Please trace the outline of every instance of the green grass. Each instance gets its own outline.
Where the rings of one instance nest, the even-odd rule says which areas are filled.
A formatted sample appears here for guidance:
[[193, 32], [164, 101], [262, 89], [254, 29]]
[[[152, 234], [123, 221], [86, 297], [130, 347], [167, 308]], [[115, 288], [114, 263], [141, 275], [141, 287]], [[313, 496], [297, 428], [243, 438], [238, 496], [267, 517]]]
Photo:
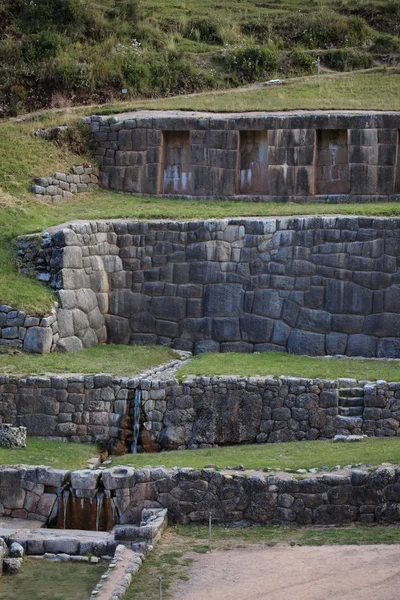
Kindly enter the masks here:
[[168, 468], [175, 466], [201, 469], [211, 464], [220, 469], [242, 465], [248, 470], [254, 469], [261, 470], [265, 468], [296, 470], [300, 468], [310, 469], [325, 466], [331, 468], [337, 465], [345, 466], [358, 463], [376, 465], [386, 462], [400, 464], [400, 441], [395, 438], [368, 438], [358, 443], [350, 444], [327, 441], [309, 441], [256, 445], [239, 445], [208, 449], [172, 451], [155, 454], [142, 454], [134, 455], [130, 454], [113, 458], [112, 465], [129, 465], [140, 468], [146, 466], [156, 466], [163, 465]]
[[208, 353], [194, 357], [191, 362], [179, 369], [177, 376], [181, 380], [190, 375], [203, 376], [218, 376], [225, 375], [248, 376], [286, 376], [329, 379], [346, 378], [353, 378], [359, 380], [377, 380], [400, 381], [400, 361], [377, 359], [358, 359], [299, 356], [286, 353], [265, 352], [250, 354], [227, 353], [223, 354]]
[[[226, 528], [214, 524], [212, 531], [212, 542], [213, 552], [224, 551], [231, 549], [257, 545], [261, 547], [280, 545], [301, 545], [314, 546], [331, 545], [398, 544], [400, 540], [400, 528], [393, 526], [358, 526], [338, 528], [294, 528], [282, 526], [267, 525], [245, 528]], [[146, 600], [158, 598], [158, 576], [162, 575], [163, 599], [173, 599], [173, 588], [176, 581], [189, 581], [189, 567], [195, 560], [196, 555], [208, 552], [208, 527], [199, 525], [175, 525], [168, 527], [157, 547], [146, 560], [127, 591], [126, 600]]]
[[97, 446], [93, 444], [83, 444], [71, 442], [63, 442], [51, 440], [46, 440], [34, 437], [27, 437], [27, 447], [24, 449], [17, 449], [13, 450], [0, 448], [0, 465], [15, 465], [19, 464], [32, 465], [43, 465], [56, 468], [73, 470], [87, 467], [87, 460], [96, 456], [99, 451]]
[[55, 563], [45, 560], [36, 560], [28, 558], [24, 561], [22, 570], [16, 575], [2, 577], [0, 587], [0, 598], [7, 600], [21, 600], [25, 599], [34, 600], [86, 600], [104, 572], [107, 564], [101, 562], [95, 565], [89, 564], [65, 563]]
[[116, 376], [133, 376], [140, 372], [177, 358], [177, 354], [171, 349], [160, 346], [148, 347], [113, 345], [99, 345], [72, 353], [55, 353], [48, 355], [37, 355], [20, 353], [16, 354], [0, 354], [0, 374], [6, 375], [19, 376], [59, 373], [79, 373], [83, 374], [110, 373]]
[[371, 110], [400, 110], [400, 73], [398, 69], [374, 69], [369, 72], [323, 75], [319, 82], [316, 77], [293, 79], [280, 86], [261, 87], [251, 90], [233, 90], [195, 94], [191, 96], [177, 96], [146, 101], [140, 101], [106, 107], [105, 112], [121, 111], [139, 107], [163, 110], [171, 109], [194, 110], [217, 112], [264, 111], [281, 111], [301, 109], [308, 110], [336, 109]]

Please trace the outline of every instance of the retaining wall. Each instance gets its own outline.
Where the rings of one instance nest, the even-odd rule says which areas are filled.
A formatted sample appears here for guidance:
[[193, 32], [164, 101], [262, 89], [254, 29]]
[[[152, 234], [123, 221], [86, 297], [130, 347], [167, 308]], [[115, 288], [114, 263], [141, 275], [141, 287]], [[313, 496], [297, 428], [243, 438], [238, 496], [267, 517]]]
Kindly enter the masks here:
[[397, 112], [385, 113], [347, 112], [243, 113], [224, 114], [169, 111], [139, 111], [108, 117], [93, 116], [83, 120], [88, 123], [94, 140], [97, 144], [96, 159], [100, 167], [99, 183], [102, 187], [128, 193], [166, 195], [272, 200], [281, 199], [298, 201], [334, 199], [338, 201], [378, 199], [386, 199], [400, 194], [400, 172], [398, 154], [400, 116]]
[[355, 217], [296, 217], [272, 219], [234, 219], [184, 222], [166, 221], [140, 223], [121, 221], [75, 223], [44, 238], [49, 254], [49, 278], [58, 293], [56, 345], [61, 350], [76, 350], [106, 341], [121, 344], [161, 344], [198, 353], [206, 351], [287, 351], [297, 354], [320, 355], [340, 354], [370, 357], [400, 357], [400, 292], [398, 263], [400, 255], [400, 219]]
[[[209, 469], [198, 470], [186, 469], [167, 471], [163, 468], [134, 470], [130, 467], [114, 467], [113, 469], [85, 474], [88, 487], [94, 482], [109, 491], [123, 523], [130, 523], [139, 510], [150, 507], [168, 509], [168, 520], [180, 523], [207, 522], [211, 510], [214, 522], [287, 523], [327, 525], [354, 523], [397, 523], [400, 519], [400, 469], [396, 467], [383, 467], [374, 472], [354, 470], [345, 474], [328, 474], [302, 479], [287, 475], [271, 476], [260, 474], [228, 474]], [[62, 486], [71, 480], [71, 473], [40, 467], [27, 467], [0, 470], [0, 500], [1, 513], [15, 517], [26, 516], [46, 522], [57, 515], [58, 507], [57, 486]], [[73, 474], [82, 483], [82, 471]], [[100, 554], [108, 553], [102, 547]], [[80, 486], [79, 491], [83, 493], [84, 487]]]
[[100, 441], [111, 449], [119, 443], [122, 450], [129, 449], [133, 436], [133, 414], [135, 389], [141, 389], [140, 435], [138, 444], [146, 451], [207, 447], [225, 444], [279, 442], [302, 440], [329, 439], [337, 435], [361, 434], [392, 437], [400, 434], [400, 383], [367, 383], [362, 390], [362, 404], [357, 410], [359, 416], [343, 416], [340, 409], [340, 387], [348, 380], [330, 381], [283, 377], [276, 379], [269, 377], [240, 378], [234, 377], [192, 378], [180, 384], [173, 378], [163, 380], [155, 376], [123, 378], [100, 374], [95, 376], [0, 378], [0, 421], [26, 427], [29, 435], [85, 442]]
[[52, 177], [42, 177], [36, 178], [31, 190], [36, 196], [37, 199], [47, 201], [55, 201], [72, 198], [75, 193], [84, 193], [94, 189], [98, 188], [98, 170], [97, 166], [93, 167], [89, 164], [82, 165], [74, 165], [71, 169], [71, 173], [66, 173], [58, 172], [54, 173]]

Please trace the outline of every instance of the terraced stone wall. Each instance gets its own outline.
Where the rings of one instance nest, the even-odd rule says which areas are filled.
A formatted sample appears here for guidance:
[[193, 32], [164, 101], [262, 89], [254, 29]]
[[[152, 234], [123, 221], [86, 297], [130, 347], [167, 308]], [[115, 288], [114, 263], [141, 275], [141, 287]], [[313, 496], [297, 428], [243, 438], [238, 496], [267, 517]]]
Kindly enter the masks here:
[[337, 435], [400, 436], [400, 383], [377, 382], [367, 384], [356, 391], [360, 397], [355, 411], [342, 410], [340, 387], [347, 381], [332, 381], [282, 377], [278, 379], [267, 377], [240, 378], [236, 377], [191, 378], [179, 384], [174, 378], [159, 379], [156, 374], [134, 378], [123, 378], [102, 374], [94, 376], [44, 377], [14, 378], [5, 376], [0, 378], [0, 422], [26, 427], [29, 436], [40, 436], [82, 442], [100, 442], [110, 450], [129, 451], [133, 436], [135, 389], [141, 390], [140, 416], [138, 445], [145, 451], [169, 449], [201, 448], [227, 444], [278, 442], [322, 439], [330, 439]]
[[237, 352], [287, 351], [295, 354], [379, 357], [400, 358], [400, 219], [353, 217], [298, 217], [271, 219], [238, 219], [182, 222], [168, 221], [138, 223], [121, 221], [77, 223], [53, 234], [53, 279], [58, 289], [58, 345], [67, 351], [105, 341], [122, 344], [160, 344], [197, 353], [208, 351]]
[[100, 167], [99, 182], [102, 187], [126, 193], [204, 197], [214, 197], [269, 200], [282, 199], [298, 201], [334, 199], [340, 201], [397, 198], [400, 191], [398, 148], [400, 124], [399, 113], [375, 113], [340, 111], [333, 113], [323, 112], [215, 114], [172, 111], [139, 111], [110, 117], [93, 116], [86, 119], [97, 147], [96, 160]]
[[[79, 481], [80, 497], [84, 497], [86, 479], [87, 493], [93, 492], [93, 486], [103, 486], [110, 494], [122, 523], [135, 522], [134, 516], [143, 508], [168, 508], [168, 521], [186, 524], [193, 522], [208, 522], [210, 510], [214, 522], [281, 523], [295, 523], [301, 525], [337, 525], [357, 522], [370, 524], [383, 523], [397, 523], [400, 519], [400, 469], [396, 467], [384, 467], [373, 472], [354, 470], [344, 474], [328, 474], [302, 479], [287, 475], [241, 474], [227, 474], [208, 469], [198, 470], [184, 469], [168, 471], [162, 468], [134, 470], [130, 467], [118, 467], [100, 472], [77, 471], [72, 473], [39, 467], [0, 469], [0, 514], [37, 519], [47, 522], [56, 518], [59, 508], [58, 488], [71, 481]], [[24, 544], [28, 554], [43, 554], [43, 538], [31, 536]], [[77, 542], [71, 554], [84, 554], [89, 550]], [[101, 555], [106, 553], [103, 548], [96, 549], [92, 542], [89, 551]]]

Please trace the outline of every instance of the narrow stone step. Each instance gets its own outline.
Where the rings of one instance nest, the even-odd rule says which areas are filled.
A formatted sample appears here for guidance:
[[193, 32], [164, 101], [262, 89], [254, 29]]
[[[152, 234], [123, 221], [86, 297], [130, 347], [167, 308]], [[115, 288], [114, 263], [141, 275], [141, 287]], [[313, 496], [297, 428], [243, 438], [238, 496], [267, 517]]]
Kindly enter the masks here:
[[338, 415], [335, 420], [336, 429], [346, 429], [352, 432], [356, 430], [362, 431], [363, 419], [358, 416], [346, 416]]
[[364, 405], [364, 398], [362, 397], [350, 398], [345, 398], [339, 397], [339, 407], [363, 407]]
[[339, 412], [340, 416], [349, 417], [362, 417], [363, 413], [363, 407], [339, 407]]
[[356, 387], [352, 387], [354, 388], [340, 388], [339, 391], [339, 396], [342, 397], [363, 397], [364, 395], [364, 388]]

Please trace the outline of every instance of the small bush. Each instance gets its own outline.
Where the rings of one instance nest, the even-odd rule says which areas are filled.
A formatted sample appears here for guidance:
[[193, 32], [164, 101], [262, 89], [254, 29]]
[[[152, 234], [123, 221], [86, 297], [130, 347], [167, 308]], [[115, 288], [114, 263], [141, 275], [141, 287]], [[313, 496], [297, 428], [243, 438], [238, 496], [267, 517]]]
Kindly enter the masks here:
[[346, 71], [370, 68], [374, 65], [374, 61], [371, 55], [366, 53], [353, 51], [348, 49], [339, 49], [337, 50], [331, 50], [326, 53], [323, 58], [323, 61], [327, 67], [337, 71]]
[[230, 73], [234, 81], [241, 82], [249, 82], [256, 81], [265, 76], [274, 74], [278, 68], [279, 62], [276, 52], [270, 48], [258, 46], [237, 46], [223, 52], [222, 57], [222, 61], [225, 67]]
[[323, 10], [313, 14], [288, 15], [283, 19], [277, 19], [273, 24], [273, 35], [274, 39], [282, 40], [288, 46], [292, 48], [293, 44], [301, 45], [309, 49], [354, 46], [360, 46], [366, 44], [370, 38], [371, 32], [363, 19], [356, 16], [347, 17], [328, 10]]
[[314, 57], [300, 49], [295, 49], [290, 55], [290, 70], [297, 74], [301, 74], [312, 73], [315, 69], [315, 61]]
[[375, 37], [372, 45], [370, 49], [374, 53], [387, 55], [396, 53], [400, 51], [400, 42], [399, 38], [386, 34], [380, 34]]
[[200, 19], [193, 19], [188, 22], [186, 28], [185, 36], [195, 41], [209, 42], [213, 43], [222, 44], [223, 41], [219, 32], [217, 23], [209, 18], [202, 18]]

